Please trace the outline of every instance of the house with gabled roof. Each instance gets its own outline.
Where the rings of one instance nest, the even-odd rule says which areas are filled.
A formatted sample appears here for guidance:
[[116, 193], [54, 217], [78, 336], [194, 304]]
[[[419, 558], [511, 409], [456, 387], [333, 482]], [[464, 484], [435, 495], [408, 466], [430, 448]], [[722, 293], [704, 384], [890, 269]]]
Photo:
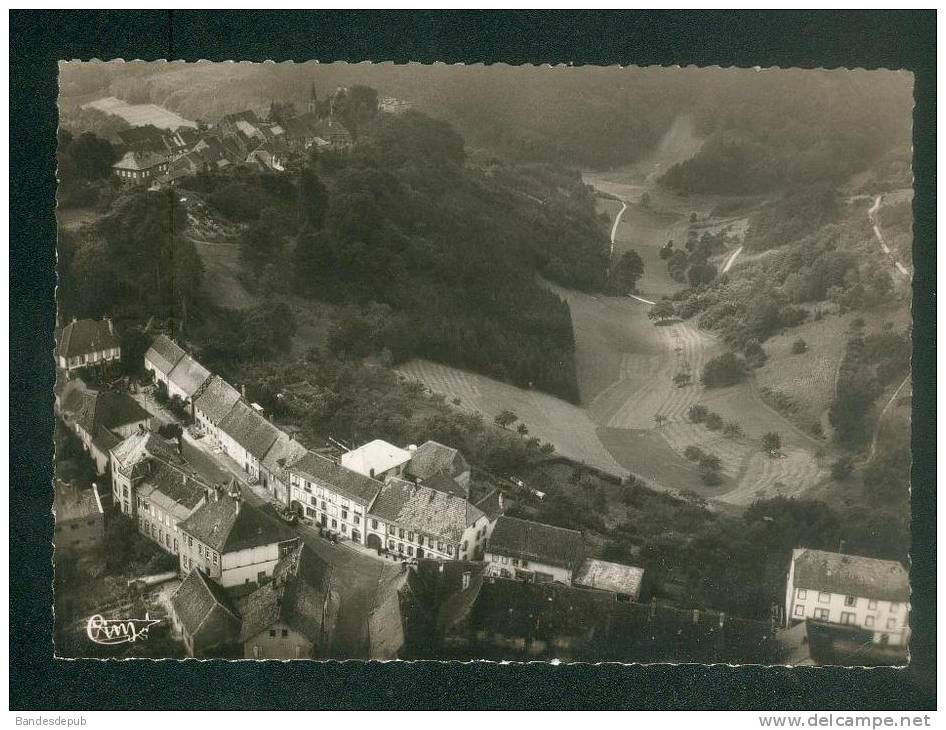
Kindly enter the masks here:
[[144, 358], [145, 370], [151, 374], [156, 383], [161, 382], [170, 392], [169, 377], [174, 368], [185, 356], [186, 352], [165, 334], [160, 334], [154, 340], [146, 352]]
[[338, 610], [338, 596], [332, 585], [332, 567], [304, 545], [300, 544], [279, 561], [273, 571], [272, 578], [241, 601], [242, 627], [240, 635], [244, 659], [311, 659], [325, 656], [330, 646]]
[[177, 396], [188, 405], [192, 405], [192, 398], [200, 389], [203, 384], [210, 378], [211, 374], [207, 369], [191, 356], [185, 353], [178, 361], [167, 376], [167, 390], [170, 397]]
[[793, 550], [786, 583], [785, 620], [787, 626], [793, 626], [803, 621], [840, 627], [850, 630], [860, 629], [871, 637], [872, 643], [889, 646], [906, 646], [909, 642], [910, 583], [907, 571], [900, 562], [805, 548]]
[[159, 176], [167, 172], [169, 163], [166, 155], [147, 151], [143, 152], [129, 151], [117, 162], [112, 165], [113, 175], [123, 182], [134, 185], [149, 184]]
[[170, 461], [180, 461], [173, 447], [157, 434], [145, 429], [140, 429], [110, 449], [109, 456], [113, 502], [122, 512], [130, 518], [134, 517], [136, 504], [135, 491], [137, 487], [150, 471], [148, 460], [155, 457]]
[[175, 627], [180, 631], [189, 657], [237, 657], [241, 655], [239, 641], [242, 622], [238, 611], [222, 586], [209, 578], [200, 570], [195, 568], [189, 572], [171, 598], [172, 620]]
[[436, 490], [424, 485], [394, 477], [388, 479], [370, 508], [369, 521], [368, 546], [407, 558], [438, 558], [452, 560], [465, 560], [480, 559], [488, 535], [489, 519], [483, 512], [463, 498], [450, 493]]
[[365, 544], [369, 509], [383, 486], [381, 482], [345, 467], [317, 453], [307, 451], [303, 456], [290, 464], [288, 470], [290, 485], [290, 504], [325, 529], [335, 531], [359, 544]]
[[177, 555], [181, 552], [182, 536], [179, 526], [206, 502], [213, 485], [209, 484], [183, 460], [176, 463], [156, 458], [147, 461], [146, 472], [134, 487], [134, 513], [137, 517], [138, 531], [171, 555]]
[[221, 437], [219, 426], [241, 398], [241, 393], [218, 375], [212, 375], [197, 392], [193, 398], [194, 416], [196, 423], [212, 438], [215, 443], [220, 443]]
[[584, 546], [582, 534], [578, 531], [502, 515], [497, 519], [485, 549], [485, 560], [489, 565], [489, 572], [494, 575], [537, 582], [558, 582], [571, 586], [574, 573], [584, 563]]
[[118, 362], [121, 357], [120, 341], [109, 318], [101, 320], [81, 319], [74, 319], [62, 328], [57, 339], [57, 361], [60, 368], [68, 373], [80, 368], [108, 364]]
[[181, 533], [180, 558], [180, 570], [183, 575], [195, 568], [200, 568], [211, 578], [225, 587], [262, 584], [271, 578], [276, 564], [299, 544], [299, 536], [289, 526], [243, 500], [236, 485], [233, 481], [227, 489], [217, 488], [210, 489], [206, 501], [178, 526]]
[[239, 464], [252, 479], [258, 479], [260, 475], [260, 464], [278, 437], [279, 430], [256, 410], [241, 399], [233, 407], [220, 423], [218, 430], [221, 447], [228, 456]]
[[[471, 474], [471, 467], [459, 450], [431, 440], [418, 447], [408, 447], [411, 454], [410, 461], [404, 468], [404, 474], [407, 478], [420, 481], [434, 488], [445, 489], [465, 498], [469, 497], [469, 485]], [[444, 480], [451, 480], [453, 484]]]
[[141, 429], [150, 428], [152, 415], [127, 394], [113, 391], [87, 389], [84, 385], [69, 388], [64, 392], [58, 412], [64, 424], [78, 436], [84, 447], [93, 459], [98, 473], [103, 475], [108, 470], [109, 451], [124, 438]]
[[262, 486], [280, 503], [288, 507], [291, 501], [289, 471], [289, 466], [303, 457], [309, 450], [293, 436], [277, 429], [276, 434], [276, 439], [260, 462], [259, 479]]

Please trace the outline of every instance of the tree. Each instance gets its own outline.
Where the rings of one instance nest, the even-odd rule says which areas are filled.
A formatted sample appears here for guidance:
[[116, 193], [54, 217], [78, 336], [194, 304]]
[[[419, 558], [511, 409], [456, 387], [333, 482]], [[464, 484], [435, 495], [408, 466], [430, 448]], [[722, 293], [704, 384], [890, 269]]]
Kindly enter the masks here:
[[354, 139], [358, 138], [363, 128], [378, 116], [378, 94], [376, 90], [370, 87], [362, 85], [355, 85], [342, 92], [337, 92], [333, 98], [333, 110]]
[[282, 102], [272, 101], [270, 107], [268, 115], [269, 121], [274, 122], [280, 125], [284, 125], [287, 120], [297, 116], [298, 113], [295, 106], [292, 102]]
[[662, 414], [658, 413], [654, 414], [653, 418], [656, 424], [657, 428], [660, 428], [666, 420], [666, 416]]
[[645, 192], [641, 195], [640, 202], [640, 206], [646, 209], [650, 208], [651, 202], [651, 198], [649, 193]]
[[517, 427], [517, 432], [520, 436], [524, 436], [528, 434], [529, 430], [525, 423], [520, 422]]
[[802, 354], [808, 351], [808, 346], [806, 341], [802, 338], [797, 338], [793, 343], [791, 349], [792, 354]]
[[844, 481], [849, 477], [853, 470], [853, 460], [848, 456], [844, 456], [833, 463], [831, 467], [831, 476], [834, 481]]
[[691, 422], [696, 423], [702, 423], [707, 418], [709, 411], [707, 407], [700, 404], [695, 404], [688, 409], [687, 415]]
[[110, 177], [112, 173], [112, 166], [119, 157], [109, 141], [98, 137], [90, 132], [85, 132], [73, 141], [68, 149], [68, 153], [71, 158], [75, 174], [85, 180], [100, 180]]
[[706, 428], [713, 431], [719, 431], [723, 426], [723, 420], [721, 416], [715, 412], [711, 412], [706, 415], [705, 424]]
[[744, 360], [730, 351], [708, 361], [704, 367], [702, 377], [702, 382], [707, 388], [724, 387], [735, 384], [744, 380], [746, 373], [746, 366]]
[[611, 272], [610, 281], [610, 288], [613, 293], [622, 294], [636, 291], [638, 279], [644, 274], [644, 265], [640, 256], [633, 249], [623, 253]]
[[512, 410], [503, 410], [495, 416], [494, 421], [496, 424], [505, 429], [517, 421], [518, 417]]
[[770, 453], [776, 453], [780, 451], [782, 444], [780, 434], [776, 432], [768, 432], [761, 438], [762, 449]]
[[688, 460], [699, 462], [706, 455], [697, 445], [690, 445], [685, 448], [684, 455]]
[[271, 214], [261, 214], [261, 220], [245, 230], [240, 239], [240, 254], [244, 263], [249, 270], [259, 272], [265, 265], [273, 260], [281, 251], [283, 243], [269, 219]]
[[300, 179], [300, 200], [304, 223], [311, 229], [316, 231], [322, 228], [327, 213], [329, 197], [327, 189], [314, 171], [307, 167], [303, 169]]
[[739, 438], [743, 433], [742, 427], [738, 422], [732, 421], [727, 421], [723, 428], [723, 434], [729, 438]]
[[673, 382], [676, 387], [681, 388], [691, 384], [692, 376], [690, 372], [679, 372], [673, 376]]
[[673, 302], [669, 300], [661, 300], [651, 307], [648, 313], [648, 318], [654, 321], [663, 321], [675, 317], [676, 314]]

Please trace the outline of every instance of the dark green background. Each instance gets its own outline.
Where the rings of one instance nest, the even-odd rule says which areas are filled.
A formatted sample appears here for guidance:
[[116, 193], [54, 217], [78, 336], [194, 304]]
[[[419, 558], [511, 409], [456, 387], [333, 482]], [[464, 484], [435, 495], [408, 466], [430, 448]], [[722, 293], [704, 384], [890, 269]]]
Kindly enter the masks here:
[[[927, 709], [935, 707], [935, 160], [936, 12], [469, 12], [247, 12], [11, 11], [10, 204], [10, 366], [10, 595], [11, 709], [347, 709], [524, 708], [547, 709]], [[577, 665], [570, 666], [433, 663], [279, 663], [57, 661], [51, 658], [51, 488], [55, 225], [54, 214], [57, 63], [58, 59], [157, 59], [477, 62], [906, 68], [916, 73], [915, 145], [914, 436], [913, 511], [913, 664], [908, 670], [798, 669], [747, 667]]]

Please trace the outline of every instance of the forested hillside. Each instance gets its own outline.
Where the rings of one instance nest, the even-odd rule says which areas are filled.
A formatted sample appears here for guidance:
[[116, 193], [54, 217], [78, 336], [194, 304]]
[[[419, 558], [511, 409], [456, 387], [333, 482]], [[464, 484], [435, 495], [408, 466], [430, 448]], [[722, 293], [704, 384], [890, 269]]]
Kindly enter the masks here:
[[[409, 102], [419, 110], [454, 124], [470, 147], [519, 161], [540, 161], [603, 169], [616, 168], [645, 158], [680, 114], [693, 114], [705, 143], [699, 155], [667, 172], [664, 184], [682, 192], [754, 193], [812, 179], [835, 180], [869, 166], [877, 155], [897, 145], [909, 147], [909, 120], [899, 110], [910, 107], [911, 80], [908, 74], [882, 71], [662, 68], [490, 66], [297, 64], [117, 64], [103, 71], [101, 66], [63, 64], [61, 75], [62, 123], [79, 133], [94, 121], [77, 109], [81, 103], [111, 95], [132, 103], [159, 103], [189, 119], [212, 122], [225, 114], [249, 108], [265, 113], [273, 100], [305, 108], [313, 83], [323, 98], [338, 86], [367, 85]], [[875, 102], [881, 90], [887, 103]]]

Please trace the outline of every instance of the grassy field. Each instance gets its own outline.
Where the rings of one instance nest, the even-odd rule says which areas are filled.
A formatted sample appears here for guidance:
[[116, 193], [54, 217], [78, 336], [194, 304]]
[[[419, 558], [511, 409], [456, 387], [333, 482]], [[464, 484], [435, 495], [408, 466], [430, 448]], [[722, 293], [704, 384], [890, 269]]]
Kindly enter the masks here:
[[107, 97], [83, 104], [83, 108], [93, 108], [109, 114], [119, 116], [133, 126], [141, 126], [152, 125], [161, 129], [168, 129], [172, 130], [182, 127], [198, 127], [195, 122], [188, 120], [169, 110], [153, 104], [131, 104], [113, 97]]

